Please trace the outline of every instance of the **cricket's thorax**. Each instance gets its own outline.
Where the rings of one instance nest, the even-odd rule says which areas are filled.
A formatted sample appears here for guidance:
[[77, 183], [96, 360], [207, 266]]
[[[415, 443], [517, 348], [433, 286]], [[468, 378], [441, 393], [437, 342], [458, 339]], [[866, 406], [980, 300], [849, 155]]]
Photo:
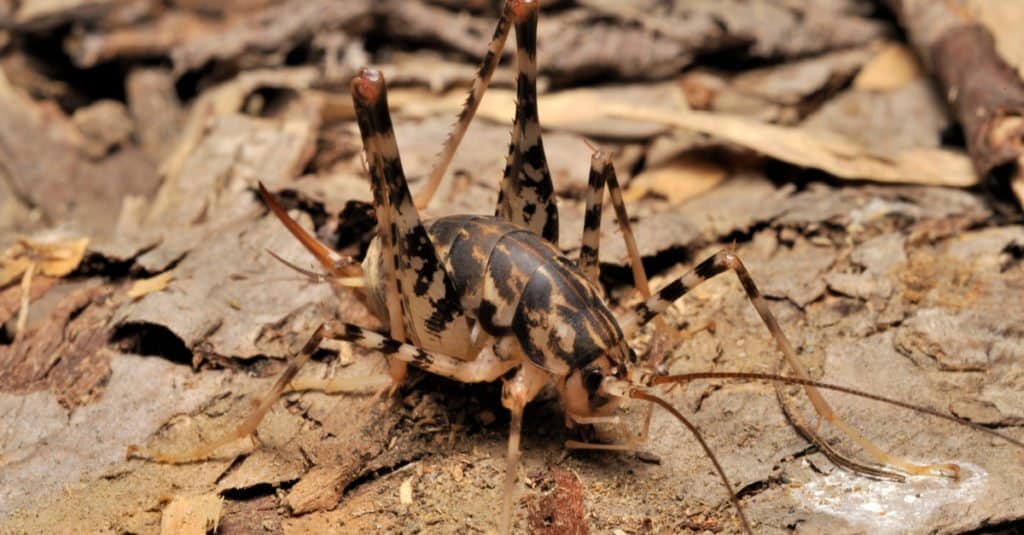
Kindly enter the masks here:
[[[529, 231], [492, 216], [456, 215], [425, 222], [440, 259], [451, 276], [463, 310], [486, 333], [495, 337], [514, 336], [525, 354], [533, 363], [558, 375], [566, 375], [570, 370], [582, 368], [602, 354], [617, 353], [622, 346], [623, 335], [614, 317], [591, 282], [579, 272], [574, 263], [546, 240]], [[371, 245], [363, 262], [371, 305], [378, 316], [386, 319], [379, 247], [376, 239]]]

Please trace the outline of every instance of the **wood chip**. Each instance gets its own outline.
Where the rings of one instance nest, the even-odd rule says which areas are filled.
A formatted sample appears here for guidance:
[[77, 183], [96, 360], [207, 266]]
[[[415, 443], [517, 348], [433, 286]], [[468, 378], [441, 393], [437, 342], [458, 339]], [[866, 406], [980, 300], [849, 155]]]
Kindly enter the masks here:
[[903, 87], [923, 75], [923, 70], [913, 51], [901, 43], [888, 43], [866, 64], [854, 80], [853, 86], [859, 90], [888, 91]]
[[135, 299], [151, 293], [164, 290], [173, 277], [173, 271], [167, 271], [152, 277], [135, 281], [127, 293], [130, 298]]
[[49, 240], [45, 239], [37, 241], [20, 240], [6, 250], [0, 258], [0, 288], [21, 277], [21, 296], [20, 309], [14, 333], [15, 339], [24, 330], [27, 324], [32, 282], [33, 277], [37, 272], [50, 277], [60, 278], [70, 273], [80, 264], [90, 239], [83, 238]]
[[399, 495], [400, 503], [404, 505], [409, 505], [413, 503], [413, 497], [412, 476], [408, 477], [401, 484], [399, 490]]
[[177, 496], [164, 508], [161, 520], [160, 535], [204, 535], [208, 532], [216, 532], [223, 505], [223, 499], [214, 493], [197, 496]]

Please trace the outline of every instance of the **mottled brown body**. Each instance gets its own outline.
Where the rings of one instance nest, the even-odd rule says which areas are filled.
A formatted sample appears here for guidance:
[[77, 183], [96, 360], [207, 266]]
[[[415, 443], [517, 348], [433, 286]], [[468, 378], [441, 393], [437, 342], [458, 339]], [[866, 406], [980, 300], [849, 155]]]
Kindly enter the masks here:
[[[470, 321], [470, 329], [475, 326], [493, 338], [512, 337], [523, 354], [539, 367], [557, 376], [566, 376], [570, 371], [584, 368], [600, 355], [615, 352], [615, 357], [627, 357], [622, 330], [591, 281], [580, 272], [574, 261], [564, 255], [548, 241], [528, 230], [491, 216], [456, 215], [426, 222], [425, 226], [441, 262], [451, 278], [462, 309]], [[380, 245], [372, 244], [363, 263], [372, 309], [384, 311], [385, 285], [379, 274], [384, 272]]]

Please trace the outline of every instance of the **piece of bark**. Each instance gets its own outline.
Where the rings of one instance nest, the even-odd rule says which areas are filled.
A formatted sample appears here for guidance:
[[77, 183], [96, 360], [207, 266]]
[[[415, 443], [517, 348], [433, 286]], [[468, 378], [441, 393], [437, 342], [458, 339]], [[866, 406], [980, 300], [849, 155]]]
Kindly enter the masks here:
[[2, 157], [0, 176], [17, 198], [38, 211], [38, 218], [43, 224], [54, 225], [59, 222], [80, 233], [93, 236], [109, 233], [115, 224], [118, 210], [115, 203], [126, 195], [148, 195], [155, 189], [159, 179], [154, 166], [134, 147], [127, 145], [99, 161], [89, 161], [79, 152], [84, 142], [82, 135], [69, 119], [51, 102], [37, 102], [9, 86], [7, 91], [0, 82], [0, 153]]
[[835, 96], [801, 123], [801, 127], [825, 133], [837, 133], [878, 156], [898, 161], [902, 154], [911, 153], [916, 150], [941, 150], [942, 135], [950, 123], [946, 107], [928, 79], [920, 77], [914, 81], [893, 91], [867, 91], [852, 89]]
[[[664, 78], [680, 71], [693, 62], [697, 49], [685, 42], [669, 38], [650, 29], [607, 21], [600, 17], [593, 17], [585, 11], [576, 10], [548, 17], [542, 16], [538, 33], [538, 63], [541, 70], [550, 74], [558, 85], [565, 85], [575, 80], [601, 75], [624, 79], [653, 79]], [[700, 20], [696, 32], [700, 35], [717, 30], [708, 21]]]
[[228, 19], [229, 24], [200, 38], [183, 41], [172, 50], [171, 56], [176, 74], [198, 68], [211, 61], [235, 61], [247, 54], [265, 55], [273, 59], [269, 61], [258, 61], [258, 65], [280, 65], [284, 63], [285, 56], [300, 43], [311, 41], [316, 33], [326, 31], [355, 31], [365, 27], [370, 15], [371, 3], [366, 0], [347, 0], [343, 2], [328, 0], [293, 0], [253, 12], [236, 20]]
[[[118, 325], [156, 325], [167, 329], [182, 341], [186, 347], [195, 351], [198, 358], [251, 358], [262, 355], [285, 355], [337, 302], [327, 285], [307, 282], [303, 276], [288, 269], [266, 253], [267, 248], [303, 267], [309, 267], [308, 254], [273, 216], [256, 220], [243, 220], [219, 229], [203, 229], [208, 233], [201, 241], [188, 243], [188, 254], [175, 269], [175, 276], [165, 291], [152, 293], [119, 308], [114, 321]], [[329, 310], [325, 311], [314, 306], [322, 303]]]
[[[385, 29], [392, 38], [405, 39], [417, 42], [429, 42], [440, 43], [475, 58], [482, 58], [487, 51], [487, 46], [497, 21], [494, 17], [470, 17], [435, 6], [421, 0], [385, 0], [375, 4], [377, 14], [384, 17]], [[511, 54], [511, 36], [506, 44], [505, 54]]]
[[27, 0], [17, 4], [16, 10], [8, 14], [10, 22], [18, 29], [24, 31], [43, 31], [48, 30], [70, 21], [94, 21], [100, 19], [110, 10], [116, 7], [120, 2], [116, 0]]
[[177, 140], [184, 117], [182, 106], [175, 91], [175, 81], [170, 69], [156, 67], [134, 69], [128, 74], [125, 85], [128, 106], [140, 147], [153, 162], [161, 162]]
[[[225, 112], [221, 118], [212, 108], [194, 109], [189, 121], [198, 127], [195, 135], [183, 134], [175, 151], [163, 162], [167, 178], [135, 229], [137, 236], [156, 236], [160, 244], [137, 259], [146, 271], [159, 272], [186, 253], [196, 244], [218, 230], [252, 218], [262, 208], [249, 190], [260, 179], [271, 187], [289, 182], [299, 174], [312, 154], [319, 117], [316, 103], [310, 102], [310, 110], [289, 112], [278, 118], [259, 118]], [[224, 100], [240, 104], [245, 91]], [[200, 104], [215, 108], [221, 105], [204, 99]]]
[[109, 300], [112, 288], [101, 286], [97, 280], [80, 285], [57, 304], [46, 317], [35, 322], [13, 345], [0, 345], [0, 390], [21, 393], [44, 389], [52, 391], [64, 407], [75, 407], [90, 402], [103, 392], [102, 386], [110, 374], [110, 352], [105, 350], [110, 332], [109, 320], [115, 308]]
[[1012, 188], [1020, 204], [1024, 205], [1024, 82], [1014, 68], [1007, 64], [997, 50], [991, 33], [953, 3], [924, 0], [889, 0], [888, 4], [906, 29], [918, 53], [935, 75], [964, 130], [968, 150], [978, 174], [999, 189]]
[[[763, 59], [801, 57], [862, 45], [886, 35], [889, 31], [884, 24], [857, 15], [856, 2], [837, 2], [832, 5], [806, 1], [789, 2], [784, 6], [771, 2], [742, 2], [726, 1], [671, 3], [651, 1], [625, 3], [606, 0], [588, 0], [583, 3], [595, 16], [563, 15], [565, 23], [545, 32], [543, 18], [540, 34], [556, 41], [558, 46], [545, 52], [543, 44], [540, 51], [542, 70], [547, 56], [558, 77], [588, 76], [596, 72], [613, 72], [624, 78], [659, 78], [676, 72], [697, 54], [733, 51], [741, 42], [746, 56]], [[605, 22], [611, 16], [617, 24], [609, 25]]]
[[[197, 375], [187, 367], [156, 358], [115, 354], [110, 359], [111, 372], [103, 395], [92, 403], [72, 410], [63, 407], [51, 392], [34, 392], [26, 395], [0, 394], [0, 459], [0, 476], [5, 484], [0, 487], [0, 533], [66, 532], [105, 522], [130, 523], [130, 516], [160, 503], [160, 495], [170, 496], [184, 490], [200, 492], [210, 488], [229, 463], [215, 462], [189, 468], [124, 463], [125, 444], [142, 442], [169, 420], [191, 412], [217, 395], [244, 382], [244, 377], [233, 379], [223, 372], [211, 369]], [[47, 518], [16, 518], [19, 512], [40, 507]], [[109, 493], [102, 489], [119, 480], [129, 488]], [[51, 500], [56, 497], [68, 498], [67, 508], [55, 507]], [[153, 529], [143, 531], [155, 533], [159, 525], [158, 508]], [[21, 522], [38, 522], [39, 527], [17, 526]], [[86, 497], [90, 489], [99, 495], [94, 498]], [[79, 485], [83, 478], [92, 479], [89, 484]], [[122, 514], [114, 511], [135, 511]]]
[[99, 159], [106, 155], [115, 147], [127, 141], [133, 132], [134, 126], [132, 120], [123, 104], [117, 101], [105, 99], [75, 110], [71, 119], [82, 133], [85, 141], [82, 148], [91, 159]]
[[287, 54], [301, 43], [311, 41], [316, 33], [324, 31], [364, 30], [370, 11], [369, 3], [364, 0], [331, 1], [294, 0], [240, 13], [230, 13], [218, 19], [185, 9], [163, 9], [145, 21], [119, 27], [103, 27], [75, 34], [65, 42], [65, 49], [78, 66], [85, 68], [118, 58], [136, 58], [170, 56], [176, 75], [197, 69], [211, 62], [242, 63], [250, 67], [283, 65]]
[[358, 456], [344, 457], [340, 464], [317, 465], [307, 472], [290, 490], [286, 498], [286, 502], [293, 513], [297, 515], [308, 513], [312, 511], [326, 510], [335, 506], [341, 498], [345, 488], [359, 476], [363, 462]]
[[1024, 79], [1024, 40], [1020, 39], [1019, 29], [1024, 26], [1024, 10], [1020, 4], [1013, 2], [1007, 2], [1000, 0], [966, 0], [968, 8], [977, 19], [991, 31], [996, 41], [997, 49], [1005, 60], [1016, 68], [1020, 76]]
[[748, 70], [734, 77], [730, 84], [734, 90], [761, 98], [770, 102], [794, 106], [802, 103], [806, 105], [819, 103], [825, 100], [839, 88], [844, 87], [849, 81], [872, 56], [872, 49], [866, 46], [823, 54], [819, 56], [774, 66]]
[[196, 14], [178, 10], [169, 10], [161, 13], [154, 19], [138, 24], [121, 28], [105, 28], [73, 34], [65, 43], [65, 50], [78, 67], [87, 68], [116, 59], [133, 59], [162, 56], [178, 44], [195, 36], [217, 32], [221, 27]]

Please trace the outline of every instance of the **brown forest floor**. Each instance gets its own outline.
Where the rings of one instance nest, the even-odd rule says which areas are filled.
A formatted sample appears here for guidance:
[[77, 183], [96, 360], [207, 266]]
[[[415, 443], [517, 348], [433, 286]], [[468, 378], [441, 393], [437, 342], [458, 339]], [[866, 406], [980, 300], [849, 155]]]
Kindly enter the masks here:
[[[346, 82], [363, 63], [379, 66], [388, 78], [399, 144], [412, 187], [427, 173], [461, 103], [496, 17], [492, 2], [408, 1], [233, 0], [228, 2], [75, 0], [58, 3], [0, 1], [0, 237], [0, 429], [0, 533], [245, 533], [493, 533], [500, 504], [508, 419], [499, 401], [500, 385], [463, 385], [416, 372], [392, 400], [365, 395], [288, 394], [266, 417], [255, 450], [214, 461], [176, 466], [124, 459], [127, 444], [178, 448], [215, 437], [241, 418], [324, 316], [384, 329], [354, 297], [308, 281], [269, 257], [268, 249], [305, 267], [313, 263], [255, 196], [257, 179], [281, 195], [300, 222], [346, 253], [359, 253], [373, 233], [370, 194]], [[942, 99], [885, 12], [863, 0], [696, 2], [687, 9], [590, 0], [545, 2], [540, 26], [541, 121], [562, 215], [562, 248], [574, 256], [578, 250], [591, 141], [613, 151], [645, 263], [657, 288], [718, 249], [735, 245], [814, 377], [925, 405], [1024, 439], [1024, 232], [1017, 205], [980, 187]], [[876, 481], [838, 469], [795, 430], [780, 406], [811, 419], [803, 397], [768, 385], [693, 383], [674, 390], [668, 398], [699, 426], [717, 453], [758, 533], [1011, 533], [1024, 523], [1024, 451], [961, 426], [856, 398], [827, 394], [845, 418], [889, 450], [916, 460], [959, 463], [962, 479], [913, 478], [903, 483]], [[570, 453], [557, 397], [546, 393], [526, 410], [517, 533], [735, 533], [741, 528], [712, 467], [684, 428], [659, 410], [642, 453]], [[714, 322], [672, 347], [672, 371], [777, 371], [780, 356], [734, 277], [726, 275], [698, 288], [668, 312], [669, 324], [682, 331]], [[428, 216], [492, 212], [512, 118], [514, 73], [506, 58]], [[622, 238], [606, 208], [601, 276], [617, 310], [634, 300]], [[380, 354], [329, 343], [304, 373], [359, 376], [382, 368]], [[999, 35], [1024, 18], [1024, 6], [992, 15], [991, 2], [968, 3]], [[32, 271], [28, 320], [18, 333], [25, 270]], [[848, 440], [824, 425], [823, 433], [839, 451], [860, 455]], [[1008, 60], [1024, 70], [1024, 52], [999, 43]]]

